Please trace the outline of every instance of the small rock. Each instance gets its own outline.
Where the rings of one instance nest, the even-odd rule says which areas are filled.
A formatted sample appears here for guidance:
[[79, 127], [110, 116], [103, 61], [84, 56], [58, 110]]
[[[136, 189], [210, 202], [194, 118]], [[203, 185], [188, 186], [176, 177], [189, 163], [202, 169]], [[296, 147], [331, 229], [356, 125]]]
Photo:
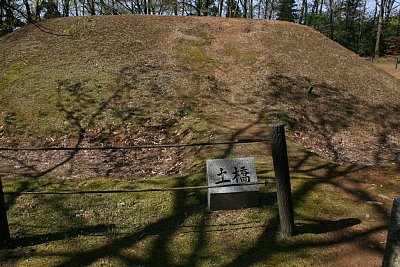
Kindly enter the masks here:
[[382, 194], [378, 194], [378, 196], [384, 199], [391, 200], [391, 198], [387, 196]]
[[368, 204], [375, 205], [383, 205], [383, 203], [378, 201], [367, 201]]

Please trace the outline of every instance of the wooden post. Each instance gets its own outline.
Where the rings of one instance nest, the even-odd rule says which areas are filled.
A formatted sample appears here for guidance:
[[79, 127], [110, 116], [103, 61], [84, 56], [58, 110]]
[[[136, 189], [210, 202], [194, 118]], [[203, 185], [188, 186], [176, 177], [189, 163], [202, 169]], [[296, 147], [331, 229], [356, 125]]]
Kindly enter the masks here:
[[9, 243], [10, 239], [10, 235], [7, 217], [6, 209], [3, 191], [1, 179], [0, 177], [0, 246], [3, 246]]
[[293, 207], [290, 181], [288, 160], [286, 143], [284, 127], [284, 123], [274, 123], [269, 125], [270, 129], [271, 145], [275, 176], [276, 180], [277, 194], [278, 205], [279, 209], [280, 227], [280, 233], [281, 237], [286, 237], [294, 235], [294, 222]]
[[389, 226], [388, 232], [385, 252], [382, 265], [384, 267], [396, 267], [400, 266], [400, 198], [394, 199]]

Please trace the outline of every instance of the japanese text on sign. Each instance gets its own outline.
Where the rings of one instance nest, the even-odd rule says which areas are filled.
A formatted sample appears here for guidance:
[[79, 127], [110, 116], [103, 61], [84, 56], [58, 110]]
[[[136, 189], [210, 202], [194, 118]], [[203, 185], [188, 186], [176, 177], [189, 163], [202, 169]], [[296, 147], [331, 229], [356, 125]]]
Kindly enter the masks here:
[[[223, 168], [220, 168], [220, 172], [217, 174], [218, 178], [218, 181], [214, 184], [229, 183], [235, 182], [238, 183], [247, 183], [251, 181], [249, 174], [250, 174], [248, 170], [245, 166], [241, 166], [239, 169], [237, 166], [233, 166], [233, 171], [229, 172]], [[228, 178], [232, 177], [232, 179]]]

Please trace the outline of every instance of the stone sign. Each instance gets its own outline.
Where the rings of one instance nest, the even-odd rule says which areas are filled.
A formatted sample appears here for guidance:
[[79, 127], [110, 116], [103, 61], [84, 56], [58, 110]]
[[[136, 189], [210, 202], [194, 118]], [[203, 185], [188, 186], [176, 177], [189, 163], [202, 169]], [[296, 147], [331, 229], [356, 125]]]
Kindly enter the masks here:
[[250, 185], [248, 184], [257, 182], [256, 172], [254, 162], [254, 158], [229, 158], [225, 159], [206, 160], [207, 170], [207, 185], [209, 186], [228, 185], [225, 187], [221, 187], [209, 188], [207, 193], [208, 205], [208, 209], [212, 211], [217, 210], [222, 210], [237, 209], [253, 207], [258, 205], [259, 190], [258, 185]]

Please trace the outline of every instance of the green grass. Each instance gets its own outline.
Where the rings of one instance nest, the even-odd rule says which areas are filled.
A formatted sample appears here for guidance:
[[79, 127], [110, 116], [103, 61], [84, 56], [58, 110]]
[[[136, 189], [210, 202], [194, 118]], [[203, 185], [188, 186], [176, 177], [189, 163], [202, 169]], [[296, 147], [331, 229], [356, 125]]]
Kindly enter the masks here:
[[[214, 266], [307, 266], [327, 263], [335, 251], [335, 247], [355, 239], [369, 239], [369, 234], [385, 229], [390, 201], [383, 201], [383, 206], [368, 205], [365, 201], [377, 198], [377, 194], [395, 195], [396, 189], [385, 185], [375, 192], [358, 189], [348, 194], [357, 199], [347, 198], [343, 195], [344, 184], [356, 181], [369, 185], [371, 181], [363, 178], [369, 170], [358, 166], [340, 166], [326, 162], [307, 152], [299, 150], [291, 155], [291, 173], [297, 235], [282, 240], [277, 234], [279, 225], [275, 190], [274, 186], [260, 186], [260, 207], [234, 211], [207, 212], [205, 191], [187, 191], [76, 195], [39, 195], [5, 196], [12, 239], [12, 248], [1, 250], [0, 257], [6, 264], [21, 266], [100, 266], [124, 265], [141, 266]], [[122, 179], [110, 178], [57, 180], [52, 178], [8, 180], [3, 180], [4, 191], [104, 190], [194, 186], [205, 184], [204, 169], [189, 175], [140, 179]], [[270, 179], [274, 176], [269, 161], [256, 161], [259, 180]], [[395, 167], [385, 169], [385, 174], [399, 180]]]
[[[239, 31], [235, 33], [216, 21], [201, 25], [196, 21], [169, 22], [160, 17], [127, 16], [123, 19], [111, 17], [77, 18], [46, 21], [59, 32], [72, 35], [68, 37], [49, 36], [33, 30], [6, 40], [0, 48], [7, 52], [0, 65], [0, 131], [5, 145], [16, 146], [67, 145], [79, 143], [96, 146], [152, 143], [217, 141], [265, 136], [265, 125], [279, 118], [289, 123], [290, 134], [324, 155], [339, 131], [355, 138], [364, 130], [347, 132], [364, 120], [370, 140], [365, 143], [372, 155], [381, 133], [374, 129], [383, 129], [381, 117], [385, 117], [393, 129], [386, 134], [395, 138], [395, 94], [380, 97], [390, 102], [377, 105], [365, 99], [381, 85], [382, 92], [391, 92], [398, 88], [395, 82], [364, 66], [359, 72], [360, 61], [328, 44], [320, 47], [314, 44], [325, 44], [319, 38], [293, 31], [286, 25], [290, 38], [282, 39], [282, 28], [248, 35]], [[13, 246], [0, 252], [1, 264], [22, 266], [113, 266], [117, 265], [152, 266], [323, 266], [333, 260], [337, 252], [357, 241], [357, 249], [368, 249], [369, 243], [376, 247], [374, 253], [381, 255], [384, 240], [371, 238], [374, 233], [384, 236], [392, 198], [400, 191], [398, 166], [368, 167], [353, 165], [342, 166], [330, 163], [289, 142], [292, 184], [298, 235], [283, 240], [277, 237], [278, 219], [275, 191], [274, 187], [261, 187], [260, 207], [251, 209], [210, 213], [206, 211], [206, 191], [93, 195], [7, 196], [6, 200]], [[166, 187], [204, 184], [205, 159], [213, 158], [255, 156], [258, 176], [260, 180], [273, 178], [272, 164], [265, 144], [256, 144], [251, 146], [225, 147], [221, 150], [207, 147], [194, 147], [180, 152], [175, 161], [183, 175], [142, 179], [120, 179], [108, 178], [84, 179], [86, 166], [77, 165], [82, 179], [61, 180], [52, 171], [41, 176], [40, 171], [58, 164], [60, 160], [31, 158], [29, 153], [18, 158], [13, 154], [5, 154], [1, 172], [9, 177], [19, 167], [16, 177], [38, 173], [38, 179], [2, 179], [5, 191], [44, 190], [82, 190]], [[347, 140], [343, 140], [344, 147], [332, 144], [352, 160], [358, 160], [363, 155], [355, 149], [358, 143], [346, 150]], [[306, 95], [307, 79], [311, 79], [321, 97], [313, 99]], [[151, 170], [155, 163], [150, 152], [147, 160], [140, 161], [144, 168]], [[382, 206], [369, 205], [366, 201], [382, 201]], [[339, 64], [340, 68], [326, 68], [325, 63]], [[289, 46], [294, 49], [288, 54], [281, 49]], [[327, 46], [335, 49], [327, 53], [322, 53]], [[236, 42], [245, 37], [249, 42]], [[17, 49], [14, 42], [24, 44]]]
[[210, 70], [210, 66], [214, 60], [212, 56], [208, 55], [202, 46], [197, 44], [193, 44], [183, 48], [177, 48], [175, 51], [175, 55], [179, 64], [183, 67], [191, 70], [195, 70], [201, 74], [207, 74]]
[[[0, 123], [3, 127], [4, 133], [8, 136], [18, 136], [24, 139], [31, 139], [60, 138], [66, 135], [71, 138], [77, 138], [83, 131], [87, 132], [94, 131], [98, 132], [105, 131], [111, 136], [115, 133], [123, 134], [127, 129], [142, 125], [145, 120], [151, 119], [153, 124], [163, 125], [174, 118], [174, 114], [180, 110], [167, 93], [162, 91], [153, 80], [140, 70], [126, 70], [128, 73], [116, 73], [101, 71], [89, 74], [75, 73], [69, 73], [70, 76], [79, 76], [79, 78], [70, 78], [61, 74], [62, 70], [58, 70], [56, 66], [49, 66], [48, 79], [38, 87], [35, 81], [35, 75], [38, 70], [36, 66], [29, 66], [24, 63], [16, 63], [9, 66], [2, 86], [0, 82], [0, 102], [4, 111], [0, 114]], [[156, 113], [152, 108], [155, 104], [158, 109]], [[19, 99], [15, 99], [15, 94], [19, 95]], [[140, 80], [135, 79], [135, 75], [139, 76]], [[35, 83], [34, 87], [28, 86]], [[61, 81], [58, 77], [64, 77]]]

